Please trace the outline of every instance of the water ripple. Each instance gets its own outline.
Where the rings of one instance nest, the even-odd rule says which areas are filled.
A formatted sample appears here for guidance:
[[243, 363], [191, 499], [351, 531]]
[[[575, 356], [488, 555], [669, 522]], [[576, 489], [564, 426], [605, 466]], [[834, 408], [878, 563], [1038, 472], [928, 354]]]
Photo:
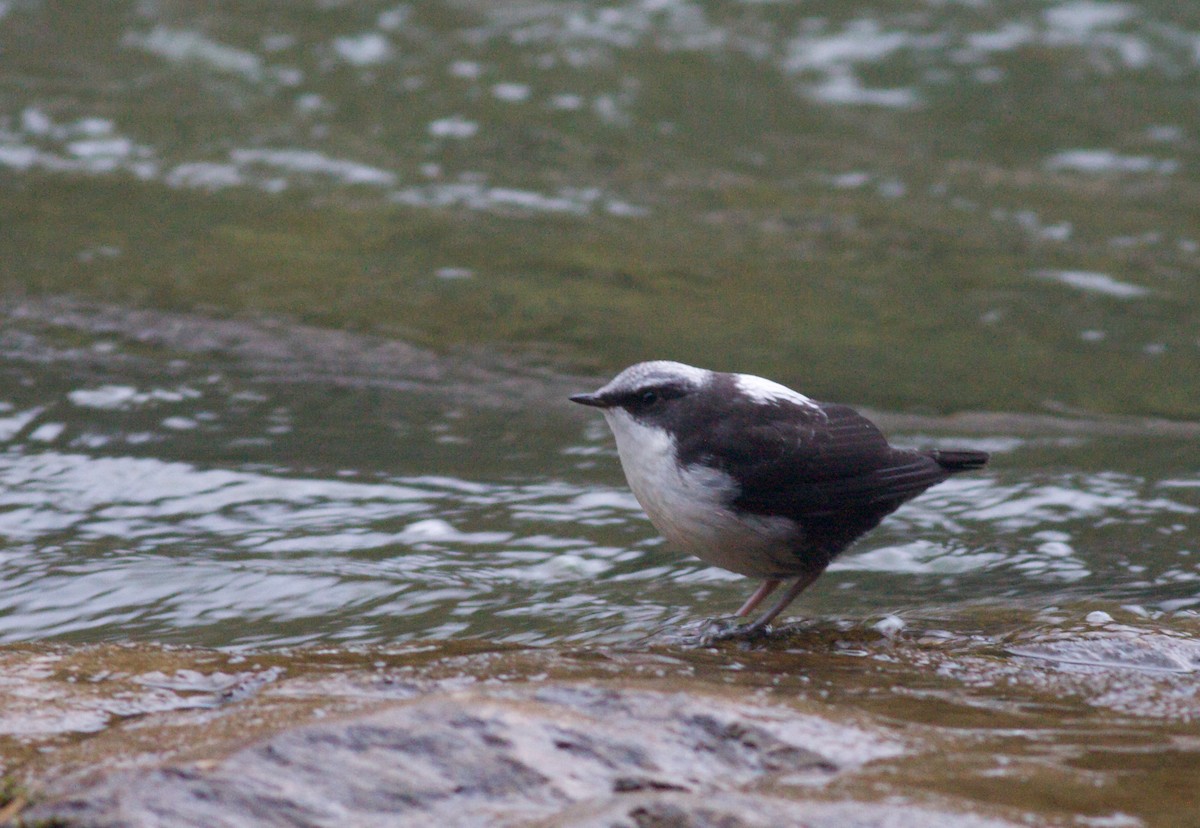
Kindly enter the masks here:
[[[625, 488], [549, 480], [489, 482], [437, 474], [368, 481], [255, 470], [214, 468], [152, 458], [108, 457], [16, 446], [0, 454], [0, 533], [4, 580], [0, 595], [0, 641], [53, 637], [160, 637], [232, 643], [288, 643], [324, 639], [391, 639], [417, 636], [484, 635], [525, 642], [629, 635], [677, 617], [732, 610], [748, 583], [664, 547]], [[853, 591], [857, 606], [884, 607], [898, 601], [981, 597], [1000, 584], [1030, 595], [1081, 582], [1134, 595], [1141, 603], [1168, 602], [1176, 609], [1194, 605], [1200, 572], [1179, 521], [1197, 512], [1197, 483], [1179, 475], [1161, 484], [1106, 471], [1014, 480], [994, 474], [954, 480], [905, 507], [832, 567], [813, 602], [846, 604], [847, 588], [872, 575], [888, 577]], [[1113, 554], [1130, 526], [1159, 524], [1163, 548]]]

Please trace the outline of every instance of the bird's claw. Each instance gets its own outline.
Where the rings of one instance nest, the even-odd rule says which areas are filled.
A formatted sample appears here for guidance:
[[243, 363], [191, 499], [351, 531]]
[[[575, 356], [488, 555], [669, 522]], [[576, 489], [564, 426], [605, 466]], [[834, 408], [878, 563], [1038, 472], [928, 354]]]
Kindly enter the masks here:
[[767, 637], [769, 633], [770, 627], [747, 622], [741, 618], [713, 618], [705, 621], [698, 634], [700, 646], [708, 646], [712, 644], [728, 641], [744, 641], [748, 642]]

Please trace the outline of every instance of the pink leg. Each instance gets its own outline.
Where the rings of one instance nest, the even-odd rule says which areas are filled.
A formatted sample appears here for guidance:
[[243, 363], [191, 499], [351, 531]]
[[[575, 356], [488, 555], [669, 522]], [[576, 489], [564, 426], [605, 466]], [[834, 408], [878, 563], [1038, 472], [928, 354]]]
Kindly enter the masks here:
[[765, 580], [747, 600], [735, 614], [738, 617], [745, 617], [779, 586], [781, 580]]
[[742, 631], [746, 635], [752, 636], [763, 632], [771, 621], [777, 616], [805, 589], [814, 582], [821, 573], [821, 569], [802, 576], [793, 582], [777, 602], [758, 619]]

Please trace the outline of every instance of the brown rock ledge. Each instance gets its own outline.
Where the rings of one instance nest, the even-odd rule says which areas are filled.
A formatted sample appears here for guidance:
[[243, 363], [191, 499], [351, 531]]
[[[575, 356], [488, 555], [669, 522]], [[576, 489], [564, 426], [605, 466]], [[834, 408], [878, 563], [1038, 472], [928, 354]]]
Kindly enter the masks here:
[[22, 812], [23, 821], [112, 828], [119, 826], [432, 826], [510, 825], [651, 826], [843, 826], [901, 828], [934, 825], [999, 828], [1010, 823], [921, 805], [822, 800], [822, 790], [833, 780], [877, 759], [902, 756], [910, 749], [889, 736], [778, 705], [748, 704], [720, 696], [605, 688], [586, 684], [545, 683], [425, 694], [369, 713], [334, 718], [285, 730], [218, 759], [115, 772]]

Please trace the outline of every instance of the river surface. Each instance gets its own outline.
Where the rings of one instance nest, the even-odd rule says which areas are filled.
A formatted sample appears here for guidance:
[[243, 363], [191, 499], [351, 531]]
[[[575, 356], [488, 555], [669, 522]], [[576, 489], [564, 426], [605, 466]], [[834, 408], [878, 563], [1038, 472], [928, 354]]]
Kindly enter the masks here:
[[[67, 352], [36, 366], [17, 360], [6, 365], [0, 480], [0, 531], [5, 539], [0, 640], [148, 640], [216, 646], [275, 646], [317, 642], [384, 643], [421, 638], [482, 638], [509, 643], [629, 643], [692, 619], [730, 613], [753, 584], [665, 548], [624, 483], [604, 421], [563, 401], [564, 379], [551, 378], [520, 402], [491, 405], [467, 395], [498, 379], [445, 377], [445, 386], [470, 381], [461, 399], [426, 388], [353, 387], [340, 380], [262, 381], [244, 369], [203, 356], [174, 356], [160, 373], [145, 373], [158, 361], [144, 357], [117, 370], [121, 346], [112, 333], [85, 347], [111, 364], [100, 376]], [[1105, 430], [1106, 421], [1073, 421], [1077, 432], [1037, 433], [1042, 421], [1016, 421], [984, 434], [929, 416], [920, 430], [892, 430], [898, 444], [979, 446], [995, 453], [989, 469], [942, 484], [905, 508], [835, 565], [799, 606], [802, 612], [850, 617], [963, 612], [989, 601], [1038, 609], [1078, 602], [1155, 617], [1198, 617], [1200, 553], [1194, 546], [1194, 521], [1200, 502], [1196, 430], [1145, 436]]]
[[[993, 709], [1012, 728], [1013, 756], [1066, 774], [1069, 796], [1026, 784], [1007, 801], [996, 767], [942, 768], [925, 787], [1072, 825], [1189, 825], [1200, 773], [1197, 631], [1200, 614], [1200, 17], [1191, 6], [1153, 2], [901, 3], [878, 8], [836, 2], [388, 3], [60, 3], [0, 0], [0, 640], [14, 659], [34, 646], [189, 645], [237, 653], [305, 653], [305, 647], [497, 646], [632, 652], [665, 647], [671, 659], [709, 664], [713, 653], [674, 648], [671, 632], [736, 609], [753, 585], [666, 548], [627, 491], [603, 420], [566, 402], [637, 359], [664, 358], [770, 376], [812, 396], [860, 405], [902, 446], [986, 448], [992, 464], [927, 492], [850, 551], [793, 607], [818, 692], [884, 720], [963, 728], [963, 711]], [[891, 666], [869, 689], [838, 658]], [[768, 678], [779, 670], [778, 653], [739, 664]], [[1104, 713], [1088, 718], [1050, 703], [1058, 693]], [[1109, 794], [1142, 774], [1152, 787], [1123, 799]], [[1030, 761], [1026, 737], [1046, 748]]]

